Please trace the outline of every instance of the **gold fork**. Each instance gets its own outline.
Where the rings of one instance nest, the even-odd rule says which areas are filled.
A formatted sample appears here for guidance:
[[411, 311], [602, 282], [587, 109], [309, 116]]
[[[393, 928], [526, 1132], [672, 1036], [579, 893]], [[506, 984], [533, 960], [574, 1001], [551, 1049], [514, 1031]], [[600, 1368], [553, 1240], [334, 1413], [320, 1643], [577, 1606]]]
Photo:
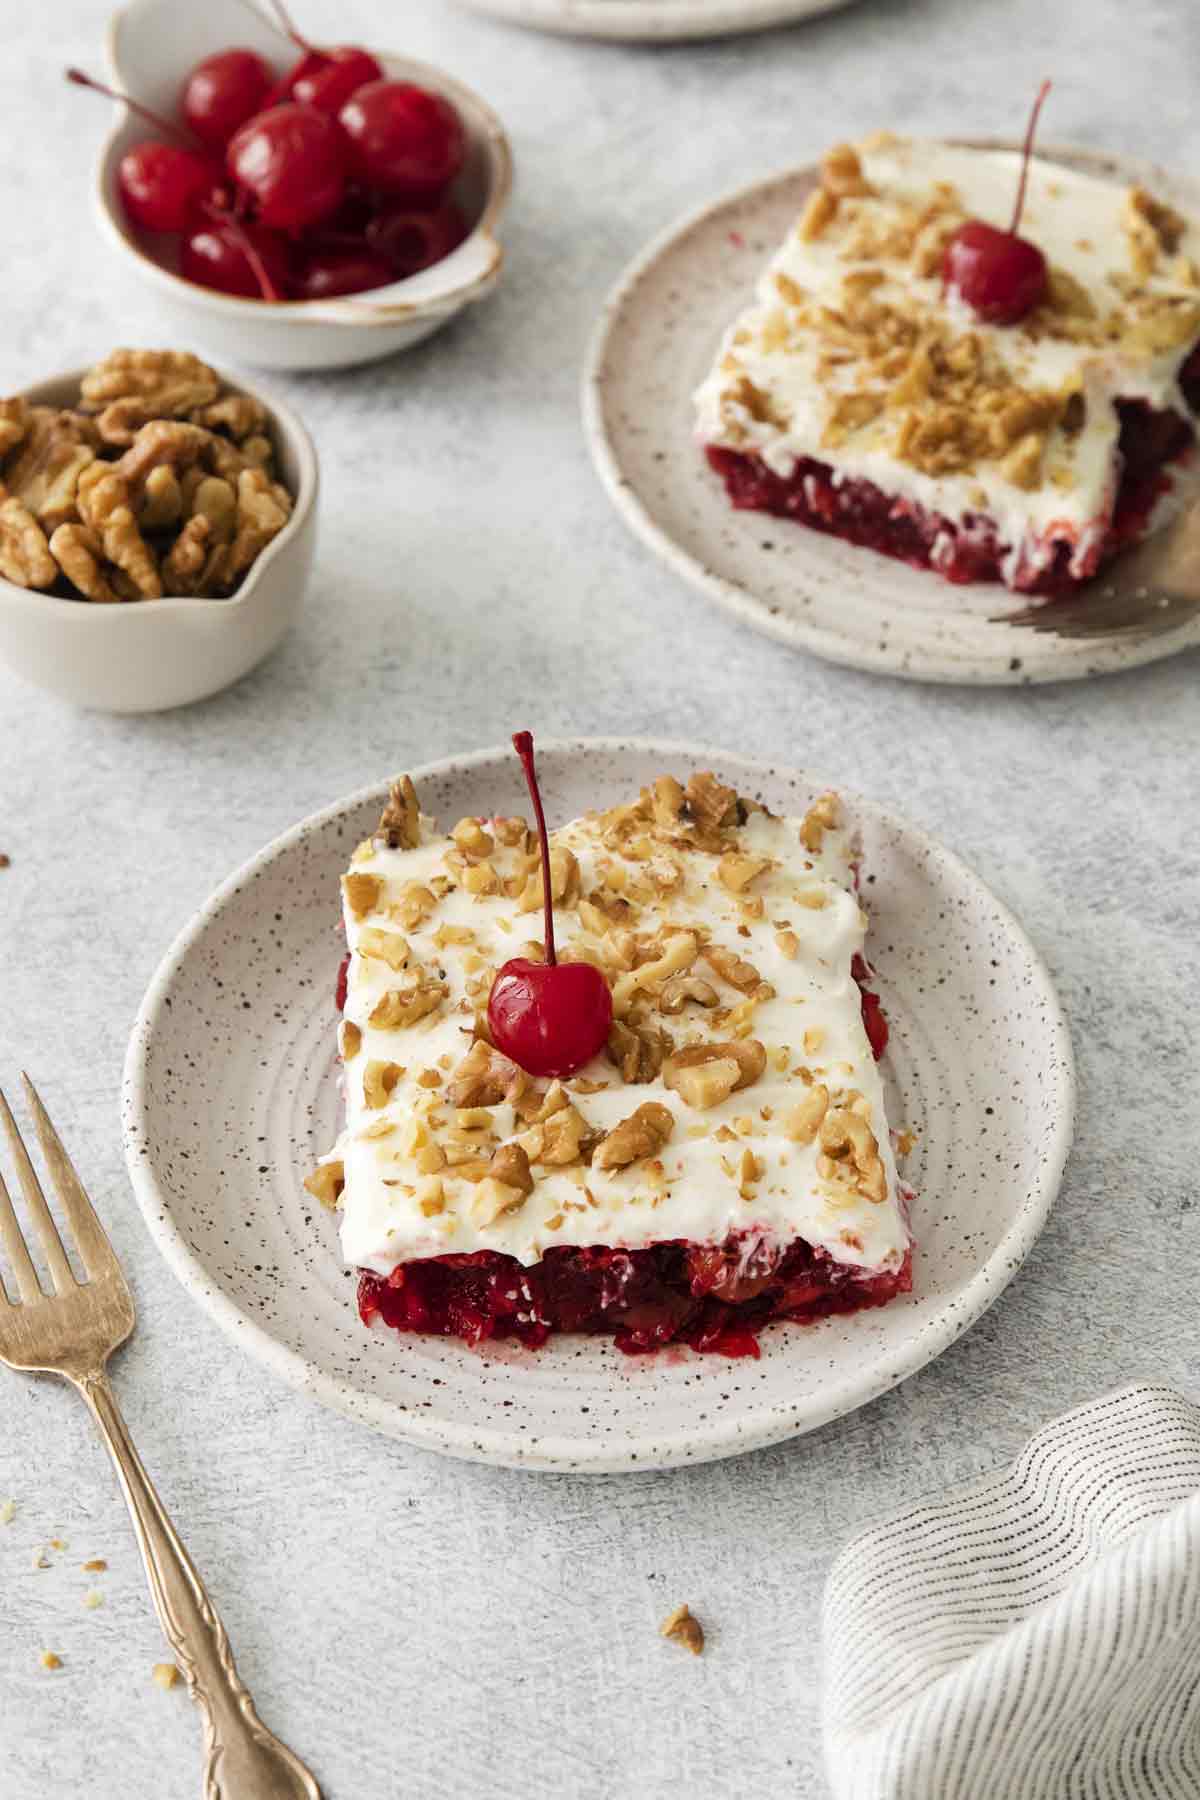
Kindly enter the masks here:
[[264, 1726], [237, 1671], [224, 1627], [133, 1446], [106, 1373], [108, 1356], [131, 1336], [136, 1318], [132, 1299], [111, 1244], [28, 1076], [22, 1078], [49, 1173], [89, 1279], [76, 1281], [32, 1163], [2, 1091], [0, 1110], [28, 1210], [41, 1243], [55, 1291], [52, 1297], [43, 1291], [7, 1189], [0, 1174], [0, 1237], [21, 1294], [20, 1305], [0, 1286], [0, 1362], [17, 1371], [55, 1373], [70, 1383], [85, 1401], [106, 1443], [127, 1502], [160, 1621], [203, 1717], [205, 1743], [204, 1800], [322, 1800], [316, 1781], [299, 1759]]

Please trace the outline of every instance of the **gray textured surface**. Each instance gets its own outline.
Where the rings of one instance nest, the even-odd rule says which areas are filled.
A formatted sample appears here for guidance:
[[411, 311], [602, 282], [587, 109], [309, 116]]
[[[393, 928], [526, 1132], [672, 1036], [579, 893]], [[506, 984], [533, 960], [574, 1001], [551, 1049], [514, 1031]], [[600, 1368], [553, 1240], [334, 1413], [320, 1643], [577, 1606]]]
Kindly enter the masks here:
[[[425, 348], [376, 371], [280, 383], [313, 427], [326, 477], [319, 571], [302, 625], [270, 664], [226, 696], [176, 715], [129, 722], [76, 714], [0, 675], [0, 819], [4, 1082], [23, 1059], [35, 1073], [110, 1224], [137, 1291], [142, 1329], [116, 1369], [134, 1433], [214, 1591], [264, 1715], [310, 1757], [332, 1800], [475, 1795], [716, 1800], [749, 1788], [818, 1795], [816, 1603], [832, 1552], [861, 1521], [1004, 1459], [1051, 1412], [1134, 1375], [1193, 1386], [1200, 1338], [1191, 1301], [1200, 1272], [1195, 1226], [1198, 872], [1187, 821], [1198, 734], [1194, 658], [1099, 683], [1034, 693], [933, 691], [825, 669], [737, 629], [652, 565], [607, 510], [576, 425], [576, 368], [600, 295], [647, 236], [711, 194], [868, 126], [1011, 129], [1042, 73], [1056, 75], [1050, 132], [1195, 166], [1200, 134], [1191, 88], [1200, 22], [1188, 0], [987, 3], [983, 0], [872, 0], [793, 32], [681, 51], [603, 49], [527, 37], [426, 2], [406, 10], [407, 48], [453, 67], [495, 102], [512, 130], [519, 168], [509, 275], [497, 298]], [[230, 867], [307, 810], [411, 761], [499, 740], [518, 722], [564, 732], [657, 730], [818, 765], [946, 836], [1016, 909], [1054, 967], [1076, 1028], [1083, 1097], [1078, 1150], [1051, 1227], [1014, 1288], [962, 1344], [896, 1393], [804, 1442], [692, 1473], [585, 1481], [493, 1472], [403, 1450], [310, 1406], [237, 1357], [156, 1259], [127, 1191], [116, 1137], [119, 1066], [133, 1010], [167, 940]], [[149, 1685], [161, 1646], [117, 1496], [81, 1409], [66, 1392], [5, 1377], [0, 1387], [0, 1489], [21, 1503], [0, 1539], [0, 1790], [8, 1800], [172, 1800], [198, 1792], [195, 1722], [186, 1699]], [[5, 285], [0, 391], [123, 342], [162, 341], [152, 306], [98, 246], [87, 213], [86, 163], [105, 116], [58, 81], [64, 61], [98, 63], [103, 6], [62, 0], [53, 8], [9, 8], [3, 58]], [[685, 1597], [710, 1628], [711, 1654], [698, 1663], [656, 1639], [659, 1617]], [[370, 35], [369, 1], [305, 0], [310, 31]], [[106, 1606], [85, 1613], [79, 1562], [107, 1556]], [[31, 1548], [56, 1533], [70, 1548], [35, 1574]], [[36, 1663], [42, 1645], [65, 1659], [53, 1676]]]

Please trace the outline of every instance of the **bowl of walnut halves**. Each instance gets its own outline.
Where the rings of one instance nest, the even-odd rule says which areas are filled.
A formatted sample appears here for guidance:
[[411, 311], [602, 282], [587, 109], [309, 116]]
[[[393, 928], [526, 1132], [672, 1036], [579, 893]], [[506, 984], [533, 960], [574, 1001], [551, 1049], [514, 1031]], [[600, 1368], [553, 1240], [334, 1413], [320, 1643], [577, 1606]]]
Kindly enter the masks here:
[[220, 374], [187, 351], [124, 349], [89, 368], [46, 381], [0, 403], [0, 658], [25, 678], [79, 705], [120, 712], [156, 711], [202, 698], [234, 682], [274, 649], [299, 609], [313, 557], [318, 479], [315, 451], [303, 426], [287, 408]]

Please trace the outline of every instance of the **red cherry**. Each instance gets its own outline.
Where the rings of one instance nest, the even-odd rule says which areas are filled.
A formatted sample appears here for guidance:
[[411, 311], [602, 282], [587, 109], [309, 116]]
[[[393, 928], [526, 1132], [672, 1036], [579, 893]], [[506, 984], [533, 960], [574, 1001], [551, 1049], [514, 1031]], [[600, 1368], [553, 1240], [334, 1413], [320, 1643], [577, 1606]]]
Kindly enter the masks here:
[[236, 296], [278, 301], [286, 297], [289, 275], [285, 246], [271, 233], [229, 218], [203, 226], [191, 233], [183, 243], [180, 262], [181, 275], [199, 285]]
[[943, 256], [943, 278], [983, 321], [996, 324], [1018, 323], [1040, 302], [1046, 290], [1047, 266], [1043, 253], [1031, 241], [976, 219], [962, 225], [948, 242]]
[[517, 957], [502, 965], [492, 986], [488, 1006], [488, 1023], [494, 1046], [533, 1076], [563, 1078], [578, 1071], [605, 1045], [612, 1022], [612, 997], [602, 972], [589, 963], [558, 964], [555, 951], [548, 834], [533, 761], [533, 738], [524, 730], [514, 735], [512, 743], [522, 764], [535, 815], [541, 851], [546, 957], [544, 964]]
[[253, 117], [234, 135], [227, 148], [227, 166], [235, 181], [254, 199], [259, 222], [274, 229], [295, 230], [316, 223], [332, 214], [341, 202], [345, 185], [345, 162], [339, 127], [329, 115], [295, 103], [286, 103]]
[[446, 201], [431, 211], [401, 207], [386, 209], [375, 215], [366, 226], [366, 240], [374, 249], [389, 259], [396, 274], [404, 276], [412, 275], [441, 261], [464, 241], [467, 231], [462, 215], [452, 202]]
[[409, 197], [432, 196], [441, 192], [460, 172], [466, 155], [466, 136], [458, 113], [444, 98], [407, 82], [380, 80], [361, 87], [340, 110], [339, 120], [349, 142], [353, 172], [364, 184], [384, 192]]
[[357, 88], [382, 76], [382, 67], [370, 53], [358, 46], [346, 46], [324, 49], [312, 44], [296, 29], [284, 0], [270, 0], [283, 33], [302, 51], [300, 59], [274, 89], [267, 102], [271, 107], [290, 98], [334, 115]]
[[957, 292], [979, 317], [992, 324], [1018, 323], [1041, 301], [1046, 291], [1048, 274], [1045, 256], [1034, 243], [1018, 235], [1037, 120], [1051, 83], [1043, 81], [1035, 99], [1025, 135], [1020, 176], [1012, 220], [1007, 231], [980, 220], [969, 220], [950, 237], [944, 252], [942, 269], [945, 286]]
[[612, 1022], [612, 997], [601, 972], [590, 963], [541, 964], [518, 958], [504, 964], [492, 985], [488, 1008], [488, 1024], [495, 1046], [533, 1076], [563, 1078], [574, 1074], [604, 1047]]
[[295, 286], [297, 297], [306, 300], [322, 299], [360, 292], [386, 286], [396, 279], [392, 263], [385, 257], [365, 247], [319, 247], [307, 258]]
[[149, 139], [132, 147], [120, 160], [117, 179], [118, 192], [126, 214], [134, 224], [150, 232], [181, 232], [196, 224], [204, 202], [217, 200], [221, 173], [195, 152]]
[[368, 51], [352, 46], [343, 46], [319, 54], [320, 65], [299, 71], [292, 82], [292, 95], [295, 100], [335, 116], [358, 88], [382, 78], [383, 71], [380, 64]]
[[183, 115], [195, 135], [214, 149], [223, 150], [234, 133], [264, 105], [274, 80], [273, 73], [261, 56], [248, 48], [231, 48], [204, 59], [193, 69], [184, 86], [182, 98]]

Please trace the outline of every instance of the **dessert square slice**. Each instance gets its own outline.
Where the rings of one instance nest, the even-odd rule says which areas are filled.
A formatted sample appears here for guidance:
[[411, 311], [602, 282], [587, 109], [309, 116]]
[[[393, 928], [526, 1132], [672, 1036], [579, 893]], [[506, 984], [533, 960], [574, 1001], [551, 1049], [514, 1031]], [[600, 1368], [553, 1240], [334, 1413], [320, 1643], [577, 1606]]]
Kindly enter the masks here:
[[1185, 496], [1200, 401], [1200, 226], [1144, 191], [1033, 158], [1020, 233], [1047, 262], [1043, 299], [1015, 323], [988, 323], [942, 278], [945, 245], [968, 220], [1007, 227], [1022, 165], [1016, 154], [880, 135], [830, 150], [803, 215], [767, 265], [754, 299], [732, 323], [696, 399], [698, 436], [735, 507], [766, 511], [933, 570], [953, 582], [1000, 580], [1015, 590], [1050, 596], [1089, 579], [1119, 550], [1164, 522]]
[[543, 890], [537, 839], [521, 818], [462, 819], [446, 837], [421, 812], [408, 779], [396, 786], [376, 834], [356, 849], [342, 884], [349, 955], [341, 990], [346, 1131], [306, 1185], [340, 1211], [344, 1257], [361, 1271], [360, 1312], [399, 1329], [480, 1339], [511, 1335], [534, 1347], [561, 1330], [610, 1333], [624, 1351], [650, 1350], [670, 1341], [754, 1356], [762, 1326], [883, 1304], [912, 1283], [906, 1192], [897, 1176], [877, 1062], [887, 1031], [863, 956], [867, 920], [859, 897], [857, 836], [836, 795], [821, 795], [802, 818], [776, 817], [706, 773], [682, 784], [666, 775], [626, 804], [585, 814], [551, 835], [550, 870], [559, 961], [590, 961], [610, 985], [613, 1017], [606, 1048], [571, 1079], [538, 1081], [492, 1044], [486, 1002], [498, 967], [517, 956], [540, 961]]

